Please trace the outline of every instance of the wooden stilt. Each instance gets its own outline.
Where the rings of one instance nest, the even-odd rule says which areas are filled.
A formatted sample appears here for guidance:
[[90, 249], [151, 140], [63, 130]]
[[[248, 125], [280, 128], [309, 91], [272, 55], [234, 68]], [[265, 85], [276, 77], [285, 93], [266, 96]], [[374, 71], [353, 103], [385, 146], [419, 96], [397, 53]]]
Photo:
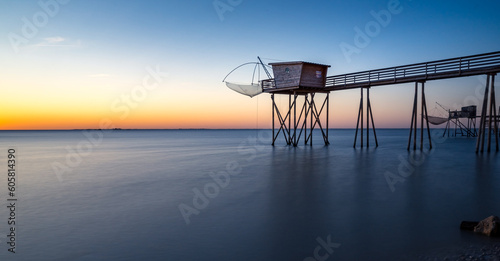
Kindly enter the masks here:
[[499, 142], [498, 135], [499, 137], [498, 128], [498, 117], [496, 109], [496, 99], [494, 81], [495, 83], [495, 74], [493, 74], [491, 78], [491, 90], [493, 99], [491, 102], [493, 103], [494, 121], [494, 133], [495, 137], [496, 151], [499, 151]]
[[[408, 142], [407, 150], [410, 150], [410, 146], [414, 127], [414, 121], [416, 122], [417, 118], [416, 120], [415, 114], [416, 116], [415, 110], [416, 112], [417, 96], [417, 92], [418, 84], [419, 83], [415, 82], [415, 92], [413, 108], [412, 113], [412, 117], [410, 127], [410, 132]], [[415, 131], [416, 133], [416, 130]]]
[[[327, 95], [321, 106], [320, 111], [316, 106], [314, 99], [315, 93], [303, 93], [293, 92], [293, 100], [290, 93], [289, 96], [288, 112], [284, 118], [281, 114], [275, 100], [274, 93], [271, 94], [272, 106], [272, 132], [273, 138], [272, 145], [274, 145], [282, 130], [287, 145], [299, 146], [298, 145], [303, 132], [304, 132], [304, 145], [309, 142], [312, 147], [312, 137], [315, 126], [318, 125], [322, 133], [325, 145], [329, 145], [328, 130], [329, 132], [328, 126], [324, 129], [321, 120], [321, 116], [326, 106], [327, 126], [329, 123], [328, 119], [329, 115], [329, 95]], [[298, 105], [300, 101], [299, 97], [304, 95], [304, 101], [302, 107], [297, 109]], [[275, 117], [277, 117], [281, 127], [276, 132]], [[310, 121], [309, 131], [307, 130], [308, 121]]]
[[291, 143], [291, 116], [290, 113], [291, 114], [291, 94], [289, 94], [289, 106], [288, 115], [290, 115], [289, 119], [288, 117], [288, 135], [289, 139], [287, 143], [289, 146]]
[[489, 111], [488, 129], [487, 152], [490, 152], [491, 150], [491, 139], [492, 131], [493, 109], [494, 111], [493, 105], [493, 101], [494, 97], [493, 96], [494, 92], [492, 87], [490, 91]]
[[415, 92], [414, 115], [415, 120], [414, 123], [414, 139], [413, 150], [416, 150], [417, 136], [417, 119], [418, 115], [417, 110], [418, 112], [418, 105], [417, 107], [418, 101], [418, 82], [416, 82], [415, 88]]
[[420, 150], [423, 150], [423, 142], [424, 124], [424, 91], [424, 87], [422, 82], [421, 95], [422, 100], [421, 105], [421, 114], [420, 139]]
[[314, 100], [314, 93], [311, 93], [311, 102], [309, 104], [310, 108], [309, 111], [311, 114], [311, 137], [309, 138], [310, 140], [310, 144], [312, 147], [312, 136], [314, 128], [314, 127], [312, 123], [312, 119], [314, 114], [312, 108], [313, 108]]
[[378, 147], [378, 142], [376, 133], [376, 129], [374, 123], [373, 115], [371, 107], [371, 103], [370, 100], [368, 100], [368, 104], [370, 112], [371, 117], [372, 127], [374, 133], [375, 143], [376, 143], [376, 147]]
[[488, 73], [486, 83], [485, 92], [484, 96], [483, 101], [481, 116], [480, 122], [478, 139], [476, 145], [476, 153], [480, 152], [479, 151], [483, 152], [484, 144], [484, 129], [486, 118], [487, 101], [488, 97], [489, 83], [490, 79], [490, 75]]
[[275, 125], [274, 127], [275, 121], [275, 107], [274, 109], [275, 103], [274, 98], [274, 94], [271, 94], [272, 106], [272, 135], [273, 139], [272, 142], [272, 146], [274, 146], [275, 142]]
[[325, 133], [321, 123], [320, 117], [323, 110], [324, 109], [327, 102], [327, 99], [325, 99], [325, 100], [322, 104], [321, 109], [318, 111], [314, 102], [313, 107], [313, 112], [315, 115], [314, 127], [317, 123], [322, 133], [325, 144], [326, 145], [328, 145], [328, 141], [326, 138], [326, 133]]
[[354, 143], [353, 147], [355, 148], [356, 147], [357, 137], [359, 127], [360, 119], [362, 112], [362, 97], [360, 100], [360, 103], [358, 111], [358, 116], [356, 128], [355, 135]]
[[[360, 88], [361, 90], [360, 104], [359, 104], [357, 121], [354, 142], [353, 147], [355, 148], [357, 143], [358, 131], [360, 134], [360, 145], [362, 149], [364, 145], [364, 112], [365, 114], [364, 107], [364, 97], [363, 88]], [[374, 122], [369, 93], [369, 87], [367, 87], [366, 102], [366, 147], [368, 148], [370, 144], [369, 136], [370, 128], [370, 122], [374, 133], [375, 143], [378, 148], [378, 142]]]
[[422, 101], [424, 106], [425, 112], [425, 118], [427, 129], [428, 136], [429, 142], [429, 149], [432, 149], [432, 142], [430, 130], [429, 125], [428, 115], [427, 110], [426, 100], [424, 91], [424, 87], [425, 83], [423, 81], [422, 86]]
[[326, 125], [326, 133], [327, 145], [329, 145], [329, 100], [330, 96], [329, 98], [329, 93], [327, 93], [327, 104]]
[[288, 137], [287, 134], [288, 132], [286, 124], [286, 117], [288, 117], [288, 115], [287, 114], [285, 118], [283, 118], [276, 104], [275, 102], [274, 106], [276, 111], [276, 116], [277, 116], [280, 123], [280, 127], [277, 132], [275, 138], [276, 140], [280, 132], [282, 132], [285, 140], [288, 141]]
[[308, 140], [307, 133], [307, 126], [308, 112], [308, 94], [306, 94], [305, 97], [304, 105], [305, 109], [304, 132], [304, 145], [306, 145]]
[[[306, 118], [305, 116], [303, 121], [302, 118], [307, 112], [306, 100], [307, 94], [304, 97], [304, 102], [301, 108], [299, 116], [297, 122], [297, 128], [298, 130], [300, 126], [300, 132], [299, 130], [296, 140], [297, 147], [300, 140], [303, 131], [306, 131], [305, 126], [306, 128], [307, 116]], [[306, 141], [306, 138], [303, 139]]]
[[293, 104], [294, 112], [294, 125], [293, 142], [293, 146], [296, 147], [297, 145], [296, 135], [297, 127], [297, 117], [296, 105], [297, 95], [294, 91], [294, 100]]
[[369, 88], [367, 88], [367, 106], [366, 111], [367, 115], [366, 122], [367, 126], [367, 130], [366, 134], [367, 138], [366, 145], [368, 149], [369, 146], [369, 132], [370, 128], [369, 121], [370, 117], [369, 106], [369, 99], [370, 101], [369, 92]]
[[364, 130], [363, 125], [363, 113], [364, 115], [363, 110], [363, 88], [360, 88], [361, 92], [361, 101], [360, 105], [361, 107], [360, 111], [361, 115], [361, 126], [360, 139], [361, 137], [360, 143], [362, 149], [363, 147], [363, 134]]

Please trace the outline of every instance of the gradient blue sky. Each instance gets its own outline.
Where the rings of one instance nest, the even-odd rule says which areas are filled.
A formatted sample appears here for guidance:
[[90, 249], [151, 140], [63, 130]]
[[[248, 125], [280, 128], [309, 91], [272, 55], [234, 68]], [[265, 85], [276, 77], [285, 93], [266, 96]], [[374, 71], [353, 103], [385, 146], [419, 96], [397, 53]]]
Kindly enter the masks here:
[[[100, 119], [109, 118], [119, 127], [146, 128], [270, 128], [270, 99], [266, 93], [252, 99], [228, 90], [220, 80], [232, 69], [242, 63], [256, 60], [256, 56], [284, 61], [289, 60], [302, 60], [332, 65], [329, 75], [496, 51], [500, 50], [500, 1], [436, 1], [400, 0], [401, 13], [392, 15], [390, 23], [380, 31], [360, 53], [351, 55], [351, 62], [347, 61], [339, 45], [343, 42], [354, 45], [355, 27], [363, 29], [367, 23], [374, 20], [370, 11], [387, 10], [388, 1], [277, 1], [243, 0], [220, 19], [212, 0], [194, 1], [121, 1], [73, 0], [59, 6], [58, 12], [15, 52], [9, 40], [9, 35], [16, 34], [22, 36], [23, 16], [32, 21], [34, 15], [43, 10], [36, 1], [0, 0], [0, 87], [2, 91], [0, 129], [96, 128]], [[376, 88], [372, 92], [372, 104], [377, 127], [408, 127], [411, 113], [412, 84]], [[452, 80], [429, 82], [427, 90], [429, 110], [433, 111], [435, 100], [449, 107], [465, 105], [474, 98], [485, 77], [472, 77]], [[113, 101], [139, 84], [147, 73], [145, 68], [158, 66], [170, 74], [166, 80], [124, 118], [110, 108]], [[354, 127], [359, 99], [359, 90], [332, 93], [331, 127]], [[223, 3], [239, 2], [222, 0]]]

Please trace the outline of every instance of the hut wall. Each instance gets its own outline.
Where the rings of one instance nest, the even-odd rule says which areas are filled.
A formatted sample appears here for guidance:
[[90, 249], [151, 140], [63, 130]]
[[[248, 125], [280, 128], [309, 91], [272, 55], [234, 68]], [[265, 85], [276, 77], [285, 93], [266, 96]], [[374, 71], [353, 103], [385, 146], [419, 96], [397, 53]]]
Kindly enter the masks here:
[[273, 71], [275, 79], [276, 88], [283, 88], [298, 87], [300, 84], [301, 74], [302, 68], [302, 64], [285, 64], [283, 65], [273, 65]]
[[304, 87], [308, 87], [321, 88], [325, 87], [327, 70], [327, 67], [325, 66], [313, 64], [304, 64], [303, 68], [302, 69], [302, 75], [300, 83], [300, 86]]

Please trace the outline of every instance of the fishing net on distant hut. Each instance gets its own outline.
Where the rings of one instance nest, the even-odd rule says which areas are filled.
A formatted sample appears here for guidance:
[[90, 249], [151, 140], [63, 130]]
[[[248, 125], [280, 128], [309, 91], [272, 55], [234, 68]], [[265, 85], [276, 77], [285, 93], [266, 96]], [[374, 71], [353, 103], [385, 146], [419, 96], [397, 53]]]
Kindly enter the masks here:
[[[449, 119], [448, 115], [444, 116], [443, 114], [445, 113], [448, 114], [449, 109], [443, 108], [445, 107], [437, 102], [434, 108], [431, 112], [429, 116], [427, 116], [428, 120], [429, 123], [435, 125], [439, 125], [447, 122]], [[438, 111], [437, 105], [439, 105], [442, 109], [440, 113]], [[431, 116], [432, 114], [437, 115], [442, 115], [440, 116]]]
[[448, 118], [433, 116], [427, 116], [428, 120], [428, 122], [434, 125], [439, 125], [444, 123], [448, 121]]

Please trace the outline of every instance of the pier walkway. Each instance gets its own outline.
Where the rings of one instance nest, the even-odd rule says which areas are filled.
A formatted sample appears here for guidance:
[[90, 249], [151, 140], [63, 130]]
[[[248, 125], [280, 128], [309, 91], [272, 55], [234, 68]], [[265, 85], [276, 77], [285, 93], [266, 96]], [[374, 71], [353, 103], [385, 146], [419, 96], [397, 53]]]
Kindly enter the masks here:
[[358, 72], [332, 76], [327, 77], [325, 89], [331, 91], [358, 88], [362, 88], [385, 85], [427, 81], [488, 74], [496, 73], [500, 72], [500, 51], [476, 55], [413, 64], [372, 70]]

